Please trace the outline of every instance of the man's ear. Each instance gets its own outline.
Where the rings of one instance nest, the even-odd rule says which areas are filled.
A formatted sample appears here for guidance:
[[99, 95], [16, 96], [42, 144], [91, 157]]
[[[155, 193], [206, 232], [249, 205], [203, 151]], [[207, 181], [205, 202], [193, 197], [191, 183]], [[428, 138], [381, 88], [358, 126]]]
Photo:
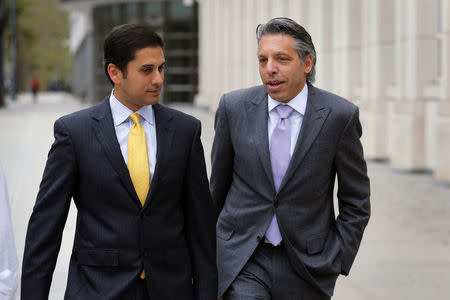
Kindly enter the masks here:
[[115, 65], [111, 63], [107, 66], [107, 70], [109, 75], [111, 79], [114, 83], [115, 85], [121, 83], [123, 76], [122, 71]]
[[305, 57], [304, 62], [304, 69], [305, 73], [309, 74], [311, 72], [313, 65], [313, 56], [310, 54], [309, 54]]

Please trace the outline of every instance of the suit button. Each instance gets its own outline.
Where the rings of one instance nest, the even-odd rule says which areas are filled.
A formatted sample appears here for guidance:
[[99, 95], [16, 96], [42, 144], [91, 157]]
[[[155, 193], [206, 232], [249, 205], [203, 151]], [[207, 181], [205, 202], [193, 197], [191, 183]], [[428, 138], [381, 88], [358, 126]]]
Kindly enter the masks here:
[[142, 219], [144, 217], [144, 213], [142, 210], [140, 213], [140, 218]]
[[278, 206], [278, 201], [275, 201], [274, 203], [274, 207], [277, 208]]
[[259, 244], [262, 240], [262, 237], [258, 235], [256, 239]]

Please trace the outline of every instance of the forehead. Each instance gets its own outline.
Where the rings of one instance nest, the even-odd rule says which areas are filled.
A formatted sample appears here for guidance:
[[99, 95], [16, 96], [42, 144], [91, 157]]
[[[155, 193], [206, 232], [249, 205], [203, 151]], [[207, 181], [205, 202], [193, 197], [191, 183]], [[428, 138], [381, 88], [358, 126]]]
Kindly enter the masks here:
[[258, 54], [261, 55], [271, 54], [281, 52], [291, 53], [295, 51], [293, 47], [294, 39], [292, 36], [285, 34], [267, 34], [262, 36], [258, 46]]
[[165, 61], [163, 49], [161, 47], [157, 46], [158, 47], [147, 47], [136, 50], [134, 57], [134, 59], [129, 63], [140, 64], [150, 64], [159, 65], [163, 63]]

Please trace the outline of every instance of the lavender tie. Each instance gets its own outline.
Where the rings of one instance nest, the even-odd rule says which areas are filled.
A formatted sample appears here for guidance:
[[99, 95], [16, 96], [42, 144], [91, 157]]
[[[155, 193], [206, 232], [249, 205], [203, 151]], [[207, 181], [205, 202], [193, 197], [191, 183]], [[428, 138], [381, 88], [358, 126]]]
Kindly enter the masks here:
[[[281, 182], [288, 167], [290, 160], [291, 136], [290, 123], [289, 118], [293, 111], [291, 107], [287, 105], [278, 105], [275, 109], [280, 117], [279, 121], [273, 132], [271, 139], [270, 156], [271, 163], [274, 183], [276, 191], [278, 192]], [[265, 236], [275, 247], [280, 243], [282, 239], [277, 222], [276, 215], [274, 215], [270, 225], [267, 230]]]

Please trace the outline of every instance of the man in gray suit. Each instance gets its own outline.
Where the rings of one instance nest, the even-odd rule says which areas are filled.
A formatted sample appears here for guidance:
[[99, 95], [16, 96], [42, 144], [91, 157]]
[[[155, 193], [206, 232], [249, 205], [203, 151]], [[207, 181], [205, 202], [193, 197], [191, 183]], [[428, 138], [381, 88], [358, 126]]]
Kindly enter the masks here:
[[[215, 136], [212, 153], [211, 193], [217, 209], [217, 259], [219, 275], [219, 298], [227, 299], [331, 299], [338, 274], [348, 275], [370, 216], [369, 181], [360, 138], [362, 133], [357, 106], [344, 99], [313, 86], [315, 71], [316, 53], [310, 36], [302, 26], [287, 18], [275, 18], [257, 28], [259, 70], [263, 85], [231, 92], [222, 96], [216, 115]], [[339, 212], [337, 218], [334, 213], [333, 194], [336, 175]]]

